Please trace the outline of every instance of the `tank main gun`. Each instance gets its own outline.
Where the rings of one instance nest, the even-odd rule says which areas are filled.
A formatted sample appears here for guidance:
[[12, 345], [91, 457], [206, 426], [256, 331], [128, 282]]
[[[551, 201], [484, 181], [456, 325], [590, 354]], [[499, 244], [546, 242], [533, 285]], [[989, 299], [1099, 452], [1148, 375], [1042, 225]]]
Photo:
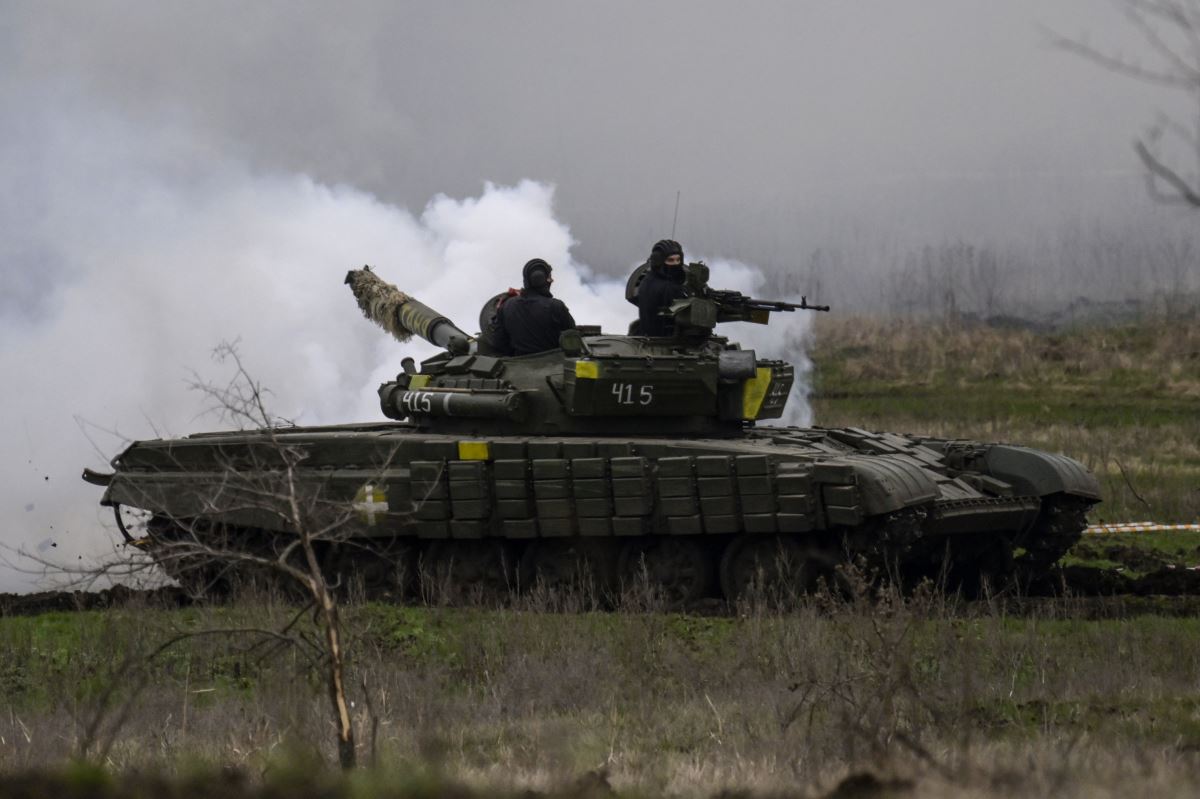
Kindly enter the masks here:
[[469, 351], [472, 337], [461, 330], [448, 318], [401, 291], [372, 272], [368, 265], [361, 269], [348, 271], [344, 283], [349, 285], [364, 316], [377, 324], [402, 343], [407, 342], [415, 335], [451, 353], [463, 354]]

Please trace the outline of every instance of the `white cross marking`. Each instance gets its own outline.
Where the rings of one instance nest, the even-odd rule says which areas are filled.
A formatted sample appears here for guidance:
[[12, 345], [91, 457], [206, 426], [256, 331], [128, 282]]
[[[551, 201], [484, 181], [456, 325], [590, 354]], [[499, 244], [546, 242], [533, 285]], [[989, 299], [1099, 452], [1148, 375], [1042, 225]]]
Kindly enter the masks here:
[[363, 488], [364, 500], [354, 503], [352, 507], [365, 515], [367, 523], [372, 526], [376, 524], [376, 513], [381, 512], [386, 513], [389, 507], [386, 501], [386, 493], [377, 501], [375, 497], [375, 488], [372, 484], [368, 484]]

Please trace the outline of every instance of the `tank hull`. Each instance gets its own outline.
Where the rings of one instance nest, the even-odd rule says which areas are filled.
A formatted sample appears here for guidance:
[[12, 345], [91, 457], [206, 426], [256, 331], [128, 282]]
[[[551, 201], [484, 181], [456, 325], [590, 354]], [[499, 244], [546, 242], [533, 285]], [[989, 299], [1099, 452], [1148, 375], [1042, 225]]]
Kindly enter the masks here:
[[1087, 507], [1100, 500], [1098, 482], [1081, 464], [1063, 456], [1007, 445], [919, 438], [853, 429], [757, 427], [726, 438], [439, 435], [405, 423], [208, 434], [136, 443], [115, 459], [102, 503], [141, 509], [153, 515], [148, 544], [180, 527], [286, 540], [296, 517], [284, 510], [283, 484], [322, 520], [331, 568], [371, 571], [350, 552], [372, 559], [385, 587], [408, 591], [419, 585], [401, 573], [447, 584], [502, 585], [518, 590], [539, 582], [559, 584], [582, 570], [607, 591], [647, 578], [678, 604], [711, 595], [736, 600], [763, 579], [785, 589], [810, 590], [817, 575], [833, 580], [836, 565], [852, 559], [906, 579], [932, 578], [967, 587], [1045, 571], [1078, 539]]

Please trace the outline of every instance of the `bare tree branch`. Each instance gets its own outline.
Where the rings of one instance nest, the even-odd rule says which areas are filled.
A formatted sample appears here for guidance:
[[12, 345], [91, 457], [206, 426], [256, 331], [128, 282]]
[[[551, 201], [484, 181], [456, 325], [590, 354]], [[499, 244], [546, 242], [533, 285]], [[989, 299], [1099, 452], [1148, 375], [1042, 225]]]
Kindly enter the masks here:
[[1137, 141], [1134, 146], [1135, 151], [1151, 174], [1150, 180], [1156, 177], [1167, 183], [1177, 193], [1177, 197], [1160, 194], [1152, 184], [1152, 191], [1158, 199], [1165, 201], [1174, 201], [1194, 206], [1200, 207], [1200, 195], [1180, 176], [1173, 170], [1164, 164], [1152, 154], [1143, 142]]
[[1159, 71], [1143, 67], [1136, 63], [1101, 51], [1087, 44], [1057, 33], [1049, 29], [1044, 29], [1050, 36], [1054, 46], [1087, 59], [1109, 70], [1144, 82], [1175, 89], [1184, 89], [1191, 88], [1193, 84], [1191, 80], [1169, 71]]
[[1198, 27], [1198, 10], [1194, 2], [1190, 4], [1177, 2], [1173, 0], [1124, 0], [1126, 5], [1131, 9], [1142, 13], [1147, 16], [1152, 16], [1177, 27], [1182, 32], [1194, 41], [1200, 41], [1196, 36]]
[[[153, 472], [128, 481], [124, 504], [151, 511], [144, 536], [116, 551], [113, 557], [95, 564], [63, 566], [33, 557], [32, 561], [80, 583], [144, 576], [159, 570], [199, 591], [241, 575], [270, 575], [306, 598], [305, 606], [282, 629], [239, 628], [190, 631], [172, 637], [133, 663], [121, 665], [121, 675], [140, 670], [180, 641], [201, 636], [250, 636], [254, 639], [248, 650], [269, 654], [284, 646], [299, 649], [322, 674], [337, 735], [338, 758], [344, 769], [357, 764], [355, 733], [349, 699], [348, 657], [343, 640], [336, 587], [327, 574], [325, 562], [341, 543], [355, 543], [354, 512], [346, 498], [336, 492], [332, 477], [303, 467], [308, 451], [290, 442], [285, 423], [270, 414], [266, 391], [249, 372], [234, 343], [223, 343], [214, 350], [216, 360], [231, 364], [233, 373], [228, 381], [205, 380], [195, 374], [191, 385], [220, 417], [244, 432], [200, 449], [209, 461], [202, 467], [176, 460], [159, 479]], [[110, 747], [128, 715], [128, 708], [114, 709], [118, 679], [97, 705], [93, 717], [83, 727], [81, 749], [86, 755], [106, 736]], [[316, 636], [294, 627], [311, 610]], [[153, 457], [175, 459], [169, 441]], [[385, 470], [397, 454], [398, 447], [380, 455]]]
[[1143, 14], [1132, 8], [1127, 11], [1127, 16], [1155, 51], [1161, 55], [1175, 71], [1177, 75], [1194, 87], [1200, 79], [1200, 71], [1175, 51], [1163, 38], [1156, 27], [1148, 21]]
[[1127, 19], [1161, 63], [1154, 67], [1146, 67], [1137, 62], [1095, 47], [1085, 41], [1044, 29], [1055, 46], [1084, 58], [1108, 70], [1145, 83], [1185, 92], [1196, 110], [1193, 126], [1184, 126], [1165, 116], [1151, 130], [1146, 139], [1135, 142], [1135, 151], [1147, 171], [1147, 191], [1156, 201], [1200, 208], [1200, 188], [1151, 149], [1151, 145], [1161, 139], [1164, 132], [1169, 132], [1187, 144], [1200, 165], [1200, 4], [1194, 0], [1121, 0]]

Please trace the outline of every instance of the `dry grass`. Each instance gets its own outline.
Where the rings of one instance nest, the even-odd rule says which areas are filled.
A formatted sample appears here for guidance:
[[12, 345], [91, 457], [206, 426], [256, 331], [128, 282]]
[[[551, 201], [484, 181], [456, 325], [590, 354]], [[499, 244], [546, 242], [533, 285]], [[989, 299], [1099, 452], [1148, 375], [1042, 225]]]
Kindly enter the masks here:
[[[948, 600], [921, 594], [908, 600], [890, 596], [841, 604], [816, 600], [796, 613], [781, 615], [751, 608], [738, 618], [702, 618], [659, 614], [553, 614], [534, 609], [484, 611], [358, 606], [347, 609], [347, 627], [355, 631], [355, 716], [363, 761], [376, 760], [383, 775], [430, 774], [487, 790], [555, 789], [599, 772], [616, 790], [705, 796], [724, 788], [818, 796], [850, 775], [868, 773], [929, 796], [1035, 794], [1070, 796], [1195, 793], [1200, 782], [1200, 621], [1150, 618], [1084, 623], [1065, 618], [1067, 603], [1034, 620], [965, 611]], [[336, 763], [322, 687], [292, 653], [258, 660], [231, 640], [187, 643], [157, 664], [104, 763], [114, 770], [186, 771], [198, 764], [239, 767], [258, 777], [295, 763]], [[0, 709], [0, 771], [59, 766], [71, 756], [120, 655], [182, 628], [281, 621], [290, 608], [257, 605], [215, 610], [131, 611], [0, 620], [0, 662], [6, 707]]]
[[1200, 398], [1200, 327], [1194, 320], [1150, 321], [1137, 326], [1097, 327], [1054, 333], [980, 325], [948, 324], [890, 318], [821, 318], [813, 325], [819, 353], [853, 356], [841, 366], [848, 380], [882, 380], [907, 384], [940, 383], [946, 374], [970, 383], [1002, 379], [1021, 389], [1050, 380], [1066, 385], [1093, 384], [1102, 387], [1110, 385], [1116, 374], [1163, 395]]

